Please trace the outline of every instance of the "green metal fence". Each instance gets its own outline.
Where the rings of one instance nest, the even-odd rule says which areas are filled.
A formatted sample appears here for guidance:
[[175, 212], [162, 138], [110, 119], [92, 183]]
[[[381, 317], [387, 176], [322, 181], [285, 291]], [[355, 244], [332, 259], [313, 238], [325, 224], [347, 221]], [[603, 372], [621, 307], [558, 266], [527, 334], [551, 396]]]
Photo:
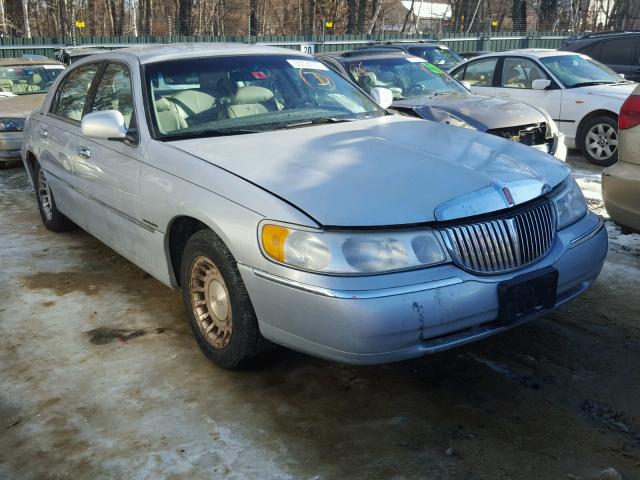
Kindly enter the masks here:
[[118, 37], [54, 37], [20, 38], [6, 37], [0, 38], [0, 57], [19, 57], [25, 54], [31, 54], [52, 56], [54, 51], [66, 45], [100, 45], [106, 47], [126, 44], [192, 42], [239, 42], [277, 45], [298, 50], [305, 46], [313, 45], [313, 51], [336, 51], [359, 48], [371, 43], [398, 40], [437, 40], [458, 52], [479, 51], [501, 51], [520, 48], [559, 48], [571, 35], [548, 32], [529, 32], [521, 33], [505, 32], [497, 33], [493, 32], [483, 34], [447, 33], [422, 36], [401, 34], [351, 35], [273, 35], [253, 37], [239, 35], [231, 36], [183, 36], [175, 35], [139, 37], [128, 36]]

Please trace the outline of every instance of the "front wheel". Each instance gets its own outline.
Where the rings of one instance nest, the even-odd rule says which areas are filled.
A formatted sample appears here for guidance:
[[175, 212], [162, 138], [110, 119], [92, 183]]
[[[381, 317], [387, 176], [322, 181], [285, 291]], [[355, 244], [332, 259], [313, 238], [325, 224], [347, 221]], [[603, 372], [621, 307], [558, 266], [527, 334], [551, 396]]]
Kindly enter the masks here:
[[56, 232], [63, 232], [75, 228], [75, 224], [58, 210], [52, 193], [44, 171], [37, 162], [34, 166], [35, 185], [36, 197], [41, 218], [45, 226], [50, 230]]
[[601, 166], [609, 166], [613, 164], [617, 161], [618, 153], [618, 133], [617, 122], [613, 117], [607, 116], [599, 116], [592, 119], [584, 126], [582, 135], [580, 141], [580, 147], [585, 157], [592, 163]]
[[182, 256], [181, 269], [181, 279], [183, 302], [188, 315], [193, 333], [201, 349], [208, 358], [221, 367], [231, 369], [239, 366], [256, 355], [265, 341], [260, 335], [256, 316], [233, 256], [217, 235], [210, 230], [199, 230], [188, 240]]

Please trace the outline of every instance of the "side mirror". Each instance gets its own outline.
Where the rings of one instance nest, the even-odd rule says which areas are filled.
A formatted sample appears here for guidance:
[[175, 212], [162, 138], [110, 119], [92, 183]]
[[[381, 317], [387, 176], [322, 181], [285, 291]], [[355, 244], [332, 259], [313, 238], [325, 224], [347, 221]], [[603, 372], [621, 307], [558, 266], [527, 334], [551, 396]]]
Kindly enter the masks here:
[[547, 79], [537, 79], [532, 81], [532, 89], [537, 90], [544, 90], [548, 88], [551, 84], [551, 80]]
[[373, 87], [371, 90], [371, 95], [377, 104], [384, 109], [388, 108], [392, 104], [393, 100], [393, 92], [389, 89], [381, 87]]
[[625, 79], [626, 78], [624, 73], [620, 73], [619, 76], [623, 79]]
[[83, 117], [81, 123], [81, 130], [83, 135], [92, 138], [108, 140], [118, 140], [125, 139], [127, 135], [127, 131], [123, 115], [119, 111], [113, 110], [108, 110], [89, 113]]
[[471, 89], [471, 84], [467, 81], [463, 80], [459, 83], [464, 87], [469, 90]]

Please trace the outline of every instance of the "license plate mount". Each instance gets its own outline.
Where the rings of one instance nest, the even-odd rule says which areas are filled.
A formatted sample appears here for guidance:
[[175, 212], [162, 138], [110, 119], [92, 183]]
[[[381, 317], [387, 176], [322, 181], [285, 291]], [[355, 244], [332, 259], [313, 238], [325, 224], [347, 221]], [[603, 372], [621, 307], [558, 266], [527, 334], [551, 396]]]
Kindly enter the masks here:
[[503, 323], [512, 323], [524, 318], [553, 308], [556, 304], [558, 275], [558, 271], [551, 266], [540, 270], [522, 275], [498, 285], [499, 309], [498, 320]]

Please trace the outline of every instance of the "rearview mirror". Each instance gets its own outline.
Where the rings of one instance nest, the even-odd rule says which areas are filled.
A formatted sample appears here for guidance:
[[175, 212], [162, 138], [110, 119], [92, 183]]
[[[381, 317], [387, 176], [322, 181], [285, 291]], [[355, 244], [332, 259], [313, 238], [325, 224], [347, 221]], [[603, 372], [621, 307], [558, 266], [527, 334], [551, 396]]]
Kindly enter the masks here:
[[465, 80], [461, 81], [460, 80], [461, 85], [465, 87], [466, 89], [470, 90], [471, 88], [471, 84], [467, 81], [463, 81]]
[[377, 104], [384, 109], [388, 108], [392, 104], [393, 100], [393, 92], [389, 89], [382, 87], [373, 87], [371, 90], [371, 95]]
[[127, 135], [127, 130], [125, 126], [125, 121], [123, 116], [119, 111], [113, 110], [108, 110], [89, 113], [83, 117], [81, 123], [81, 130], [83, 135], [92, 138], [108, 140], [112, 140], [125, 139]]
[[548, 88], [551, 84], [551, 81], [548, 79], [537, 79], [532, 81], [532, 89], [537, 90], [544, 90]]

